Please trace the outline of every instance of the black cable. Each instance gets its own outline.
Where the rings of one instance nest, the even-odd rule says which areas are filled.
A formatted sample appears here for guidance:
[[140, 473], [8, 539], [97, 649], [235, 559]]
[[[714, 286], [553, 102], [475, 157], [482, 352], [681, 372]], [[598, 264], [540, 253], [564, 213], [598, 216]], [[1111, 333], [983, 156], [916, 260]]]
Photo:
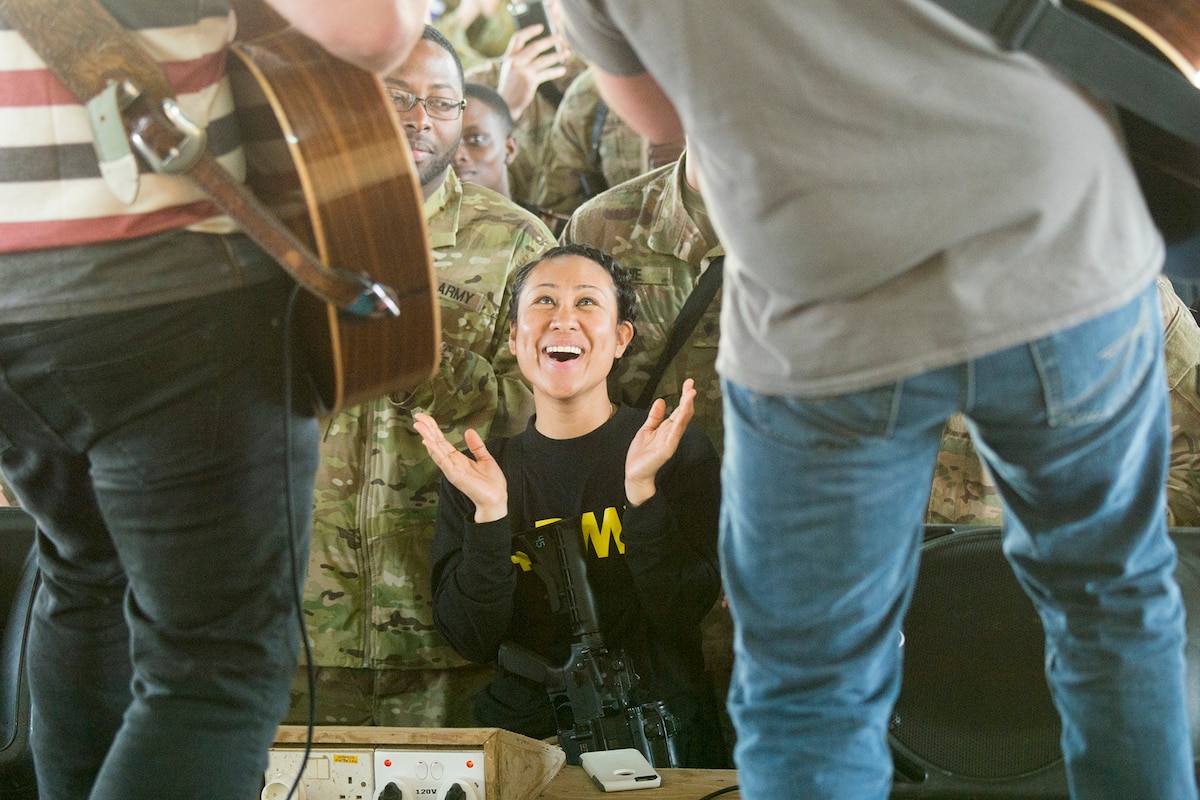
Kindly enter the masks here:
[[735, 791], [739, 791], [739, 784], [735, 784], [730, 786], [719, 789], [709, 793], [698, 799], [699, 800], [712, 800], [717, 797]]
[[286, 304], [283, 321], [282, 348], [285, 483], [287, 487], [286, 508], [289, 537], [289, 550], [293, 599], [305, 660], [308, 686], [307, 727], [304, 753], [296, 776], [292, 783], [286, 800], [292, 800], [300, 786], [312, 749], [314, 734], [315, 704], [315, 671], [302, 608], [302, 586], [299, 579], [300, 571], [297, 549], [297, 531], [293, 513], [294, 503], [291, 471], [292, 455], [291, 415], [293, 411], [293, 374], [291, 333], [295, 303], [301, 287], [297, 284], [292, 287]]

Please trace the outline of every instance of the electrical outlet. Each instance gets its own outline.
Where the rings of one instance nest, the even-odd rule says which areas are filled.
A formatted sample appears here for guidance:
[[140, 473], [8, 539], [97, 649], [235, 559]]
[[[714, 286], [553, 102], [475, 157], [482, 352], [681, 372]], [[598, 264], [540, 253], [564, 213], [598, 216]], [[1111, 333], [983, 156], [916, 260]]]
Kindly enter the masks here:
[[[374, 800], [373, 749], [338, 749], [314, 747], [310, 753], [301, 782], [301, 789], [293, 800]], [[304, 753], [302, 749], [274, 748], [270, 751], [268, 768], [265, 775], [266, 785], [261, 800], [284, 800], [299, 769]], [[280, 786], [284, 791], [276, 797]]]
[[[485, 789], [484, 754], [483, 750], [455, 751], [430, 750], [426, 751], [376, 749], [374, 757], [374, 773], [377, 790], [372, 800], [377, 800], [388, 783], [394, 783], [401, 792], [400, 800], [442, 800], [448, 797], [460, 797], [464, 800], [486, 800]], [[461, 792], [448, 795], [449, 790], [457, 783]]]

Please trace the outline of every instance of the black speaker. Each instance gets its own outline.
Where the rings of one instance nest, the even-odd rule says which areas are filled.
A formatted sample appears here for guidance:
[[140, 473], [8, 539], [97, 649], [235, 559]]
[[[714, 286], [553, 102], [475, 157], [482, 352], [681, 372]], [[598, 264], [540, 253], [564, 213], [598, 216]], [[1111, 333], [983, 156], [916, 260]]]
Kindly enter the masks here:
[[[1044, 635], [1041, 622], [1001, 552], [1001, 528], [989, 526], [928, 526], [912, 604], [905, 623], [903, 686], [891, 719], [890, 736], [896, 770], [892, 798], [1055, 800], [1069, 798], [1059, 741], [1061, 725], [1044, 678]], [[1179, 552], [1177, 576], [1189, 614], [1187, 655], [1190, 714], [1195, 752], [1200, 734], [1200, 529], [1180, 528], [1170, 530]]]
[[0, 551], [5, 554], [0, 560], [0, 620], [4, 620], [4, 628], [0, 636], [0, 800], [37, 800], [37, 791], [29, 740], [31, 720], [30, 705], [24, 657], [31, 607], [38, 583], [34, 542], [36, 527], [31, 517], [18, 508], [0, 507]]

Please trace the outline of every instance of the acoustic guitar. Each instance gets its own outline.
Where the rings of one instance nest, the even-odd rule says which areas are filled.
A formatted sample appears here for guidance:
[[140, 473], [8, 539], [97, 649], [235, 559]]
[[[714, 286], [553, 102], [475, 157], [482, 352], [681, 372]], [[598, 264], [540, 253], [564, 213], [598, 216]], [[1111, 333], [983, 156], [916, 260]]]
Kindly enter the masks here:
[[[1129, 144], [1131, 157], [1149, 207], [1165, 238], [1170, 242], [1188, 238], [1200, 229], [1200, 149], [1129, 112], [1120, 111], [1120, 120]], [[1072, 9], [1144, 50], [1174, 65], [1200, 92], [1200, 3], [1195, 0], [1079, 0], [1066, 3]]]
[[300, 346], [324, 413], [413, 387], [432, 376], [440, 355], [440, 318], [421, 194], [408, 144], [379, 78], [330, 55], [259, 0], [233, 0], [239, 28], [228, 67], [248, 163], [247, 185], [324, 264], [363, 274], [395, 290], [401, 311], [397, 318], [351, 319], [308, 292], [301, 292], [298, 309]]

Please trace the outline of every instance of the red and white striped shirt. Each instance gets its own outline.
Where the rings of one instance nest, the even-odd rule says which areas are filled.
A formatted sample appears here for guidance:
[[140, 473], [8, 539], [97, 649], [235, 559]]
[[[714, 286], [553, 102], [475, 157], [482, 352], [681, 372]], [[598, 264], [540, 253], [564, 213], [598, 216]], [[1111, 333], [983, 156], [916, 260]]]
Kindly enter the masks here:
[[[69, 92], [19, 34], [0, 25], [0, 252], [14, 252], [123, 240], [179, 228], [216, 233], [234, 231], [235, 225], [212, 205], [190, 179], [142, 172], [136, 201], [127, 205], [116, 197], [100, 175], [86, 109]], [[208, 130], [209, 148], [230, 173], [241, 179], [246, 171], [231, 96], [224, 68], [227, 48], [234, 31], [234, 17], [222, 3], [147, 3], [136, 0], [112, 0], [106, 3], [162, 66], [177, 91], [176, 98], [187, 117]]]

